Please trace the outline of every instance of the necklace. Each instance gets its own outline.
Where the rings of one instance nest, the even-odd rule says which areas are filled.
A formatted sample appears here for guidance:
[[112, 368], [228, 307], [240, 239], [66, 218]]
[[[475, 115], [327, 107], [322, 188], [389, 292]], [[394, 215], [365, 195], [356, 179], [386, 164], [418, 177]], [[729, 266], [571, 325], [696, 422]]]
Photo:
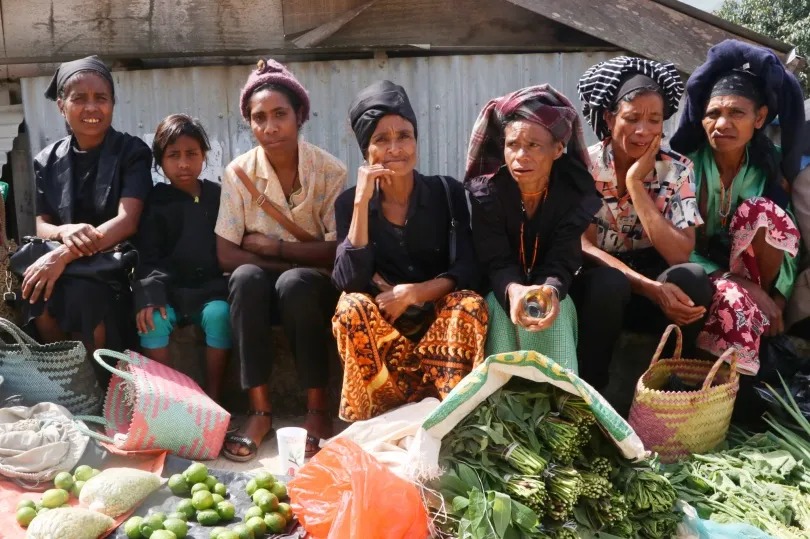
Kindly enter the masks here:
[[728, 217], [731, 212], [732, 203], [733, 187], [734, 182], [745, 160], [745, 155], [743, 155], [743, 160], [741, 160], [735, 172], [731, 182], [727, 190], [721, 178], [719, 178], [720, 190], [720, 201], [718, 209], [718, 214], [720, 217], [722, 226], [725, 227], [727, 222]]
[[[539, 234], [535, 233], [531, 265], [527, 265], [527, 258], [525, 250], [525, 224], [528, 218], [523, 201], [521, 199], [521, 204], [523, 219], [521, 223], [519, 249], [519, 256], [520, 262], [523, 267], [526, 278], [530, 279], [533, 270], [535, 266], [539, 243]], [[541, 203], [542, 204], [545, 200], [545, 195]]]

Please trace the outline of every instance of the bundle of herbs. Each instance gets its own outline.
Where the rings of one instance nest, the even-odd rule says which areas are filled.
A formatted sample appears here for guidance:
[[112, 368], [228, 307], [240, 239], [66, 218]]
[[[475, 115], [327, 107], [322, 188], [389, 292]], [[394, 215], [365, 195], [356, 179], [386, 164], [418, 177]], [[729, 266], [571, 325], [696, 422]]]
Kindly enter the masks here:
[[681, 498], [695, 507], [702, 518], [724, 523], [743, 522], [754, 526], [775, 537], [791, 539], [810, 538], [810, 443], [810, 424], [785, 386], [783, 396], [768, 385], [768, 390], [782, 409], [779, 418], [767, 412], [763, 418], [770, 428], [768, 432], [751, 435], [735, 429], [730, 432], [728, 438], [729, 449], [703, 455], [693, 455], [689, 460], [667, 467], [667, 475]]
[[443, 510], [433, 509], [437, 535], [465, 539], [574, 538], [601, 531], [620, 537], [654, 539], [671, 538], [679, 519], [673, 512], [676, 493], [665, 477], [654, 472], [651, 463], [629, 464], [599, 427], [589, 406], [584, 400], [552, 386], [515, 379], [492, 395], [442, 440], [440, 463], [445, 471], [437, 486], [445, 502]]

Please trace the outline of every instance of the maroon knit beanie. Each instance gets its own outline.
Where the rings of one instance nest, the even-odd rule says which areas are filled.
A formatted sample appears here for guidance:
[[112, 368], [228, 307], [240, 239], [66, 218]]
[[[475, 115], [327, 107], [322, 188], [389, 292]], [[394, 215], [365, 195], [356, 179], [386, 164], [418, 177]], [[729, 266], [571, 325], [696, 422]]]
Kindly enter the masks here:
[[252, 71], [248, 78], [246, 83], [241, 92], [240, 101], [242, 117], [249, 122], [250, 114], [250, 98], [256, 89], [266, 84], [274, 84], [285, 87], [298, 97], [301, 102], [301, 123], [305, 122], [309, 119], [310, 103], [308, 93], [291, 72], [287, 70], [285, 66], [272, 59], [265, 60], [259, 60], [256, 70]]

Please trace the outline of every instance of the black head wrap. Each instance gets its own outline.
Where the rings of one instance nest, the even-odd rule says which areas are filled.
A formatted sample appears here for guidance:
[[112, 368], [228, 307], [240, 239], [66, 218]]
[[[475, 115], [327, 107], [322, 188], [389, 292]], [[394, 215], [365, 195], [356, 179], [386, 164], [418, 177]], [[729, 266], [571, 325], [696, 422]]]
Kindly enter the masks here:
[[666, 113], [667, 104], [666, 97], [659, 84], [648, 76], [640, 73], [631, 73], [626, 75], [619, 84], [615, 97], [612, 103], [613, 107], [623, 98], [636, 90], [653, 88], [661, 96], [664, 101]]
[[389, 81], [383, 80], [372, 84], [359, 92], [350, 105], [349, 112], [351, 126], [356, 136], [359, 145], [364, 155], [368, 149], [371, 137], [378, 123], [384, 116], [393, 114], [401, 116], [407, 120], [413, 125], [415, 138], [417, 134], [417, 124], [416, 117], [404, 88]]
[[754, 102], [758, 106], [765, 103], [763, 88], [763, 81], [758, 77], [750, 72], [739, 70], [734, 70], [720, 76], [715, 82], [709, 95], [709, 99], [720, 96], [728, 96], [733, 95], [746, 98]]
[[48, 87], [45, 93], [46, 98], [54, 101], [58, 98], [59, 92], [63, 89], [66, 82], [74, 75], [80, 72], [90, 71], [100, 74], [110, 85], [113, 98], [114, 96], [114, 86], [112, 74], [103, 62], [96, 56], [88, 56], [88, 57], [61, 64], [54, 74]]

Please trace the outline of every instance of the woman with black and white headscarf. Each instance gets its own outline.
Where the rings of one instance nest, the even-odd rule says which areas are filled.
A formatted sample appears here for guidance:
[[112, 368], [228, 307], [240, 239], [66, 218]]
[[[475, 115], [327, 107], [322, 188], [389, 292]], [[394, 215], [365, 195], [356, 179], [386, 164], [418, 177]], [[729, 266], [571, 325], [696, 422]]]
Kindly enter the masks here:
[[692, 346], [703, 324], [711, 296], [711, 285], [700, 265], [687, 263], [695, 244], [695, 228], [702, 224], [695, 200], [693, 167], [688, 159], [662, 146], [664, 121], [676, 112], [684, 87], [673, 64], [622, 56], [594, 65], [582, 77], [578, 85], [584, 114], [601, 141], [590, 148], [591, 172], [602, 197], [602, 206], [582, 240], [586, 268], [575, 280], [571, 292], [579, 312], [579, 333], [588, 337], [580, 341], [578, 348], [581, 376], [597, 388], [604, 388], [608, 382], [610, 359], [621, 329], [626, 326], [639, 331], [659, 333], [669, 324], [675, 323], [683, 327], [687, 347]]

